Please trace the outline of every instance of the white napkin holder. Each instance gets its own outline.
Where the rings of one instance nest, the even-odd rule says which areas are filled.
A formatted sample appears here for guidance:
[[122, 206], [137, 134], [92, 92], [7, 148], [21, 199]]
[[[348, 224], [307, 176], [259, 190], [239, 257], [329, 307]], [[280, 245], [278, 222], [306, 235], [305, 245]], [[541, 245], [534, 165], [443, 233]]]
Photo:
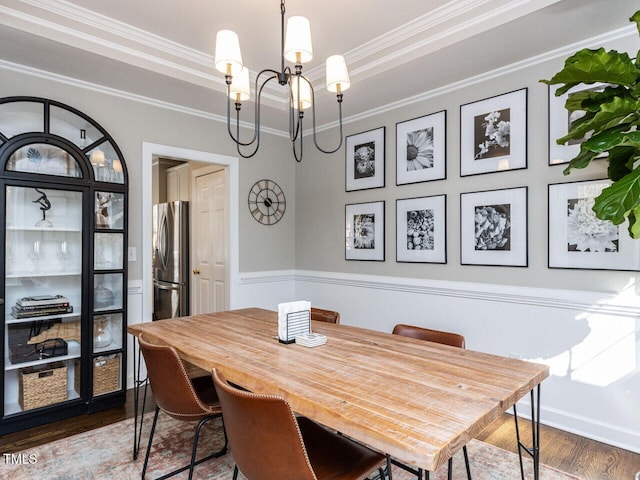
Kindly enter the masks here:
[[295, 301], [278, 304], [278, 338], [280, 343], [290, 344], [295, 342], [296, 336], [311, 334], [311, 303], [307, 301]]

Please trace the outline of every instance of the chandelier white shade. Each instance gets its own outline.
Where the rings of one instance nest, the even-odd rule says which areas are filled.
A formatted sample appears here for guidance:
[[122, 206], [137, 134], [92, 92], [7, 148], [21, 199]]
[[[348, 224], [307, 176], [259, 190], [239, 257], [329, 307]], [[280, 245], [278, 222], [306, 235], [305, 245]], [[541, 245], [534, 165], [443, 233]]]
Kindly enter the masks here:
[[326, 63], [326, 88], [331, 92], [346, 91], [350, 86], [350, 81], [345, 60], [342, 55], [334, 55], [327, 58]]
[[[255, 97], [254, 132], [250, 140], [244, 141], [240, 139], [240, 113], [243, 103], [252, 97], [249, 70], [243, 63], [237, 34], [229, 30], [221, 30], [216, 34], [215, 63], [216, 69], [224, 74], [227, 87], [227, 129], [230, 136], [236, 144], [238, 153], [243, 157], [247, 158], [256, 154], [260, 145], [260, 119], [261, 95], [264, 88], [270, 81], [276, 80], [279, 85], [285, 87], [289, 106], [289, 137], [293, 145], [293, 155], [299, 163], [303, 155], [303, 120], [305, 112], [310, 109], [312, 114], [313, 140], [317, 149], [324, 153], [335, 153], [343, 144], [342, 109], [343, 92], [351, 86], [345, 59], [340, 55], [330, 56], [326, 61], [326, 86], [329, 92], [335, 93], [338, 105], [339, 133], [339, 143], [337, 148], [326, 150], [319, 146], [316, 137], [315, 94], [313, 86], [307, 77], [302, 74], [302, 64], [311, 61], [313, 57], [310, 23], [307, 18], [300, 16], [293, 16], [288, 19], [285, 36], [285, 0], [281, 0], [281, 65], [279, 69], [263, 69], [256, 75], [254, 90]], [[235, 134], [232, 127], [231, 107], [232, 101], [236, 111]], [[285, 66], [285, 60], [292, 62], [294, 67]], [[241, 150], [253, 146], [253, 150], [248, 152]]]
[[284, 58], [293, 63], [306, 63], [312, 60], [313, 56], [313, 52], [311, 38], [310, 24], [307, 18], [300, 16], [293, 16], [288, 19], [287, 24], [286, 37], [284, 49]]
[[238, 36], [235, 32], [228, 30], [222, 30], [217, 33], [216, 38], [215, 63], [217, 70], [225, 74], [230, 73], [237, 74], [242, 69], [243, 65]]

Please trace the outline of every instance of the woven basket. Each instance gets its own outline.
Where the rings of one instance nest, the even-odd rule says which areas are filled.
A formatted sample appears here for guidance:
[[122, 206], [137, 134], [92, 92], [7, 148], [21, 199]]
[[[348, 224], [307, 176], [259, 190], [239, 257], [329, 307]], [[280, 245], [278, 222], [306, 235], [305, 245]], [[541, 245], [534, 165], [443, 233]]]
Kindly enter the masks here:
[[67, 367], [65, 363], [61, 362], [54, 362], [45, 365], [22, 368], [19, 372], [19, 402], [22, 409], [27, 410], [65, 401], [67, 400]]
[[93, 380], [93, 396], [98, 395], [118, 390], [120, 387], [120, 356], [117, 355], [111, 358], [105, 357], [97, 357], [94, 359]]

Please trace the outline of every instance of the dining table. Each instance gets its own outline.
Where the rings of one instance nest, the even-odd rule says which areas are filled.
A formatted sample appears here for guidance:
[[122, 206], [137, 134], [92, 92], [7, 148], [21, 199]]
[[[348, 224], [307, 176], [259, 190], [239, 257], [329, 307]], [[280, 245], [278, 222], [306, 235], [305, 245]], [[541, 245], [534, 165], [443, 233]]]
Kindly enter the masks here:
[[527, 394], [531, 394], [531, 446], [526, 446], [518, 439], [521, 466], [523, 450], [531, 455], [534, 462], [534, 476], [538, 479], [540, 384], [550, 373], [547, 365], [405, 337], [360, 327], [311, 321], [311, 331], [326, 335], [326, 344], [314, 347], [281, 343], [278, 337], [278, 312], [260, 308], [246, 308], [128, 325], [128, 332], [137, 337], [143, 334], [147, 341], [173, 346], [183, 360], [208, 372], [217, 368], [231, 382], [254, 392], [283, 395], [295, 412], [391, 456], [403, 464], [433, 472], [495, 420]]

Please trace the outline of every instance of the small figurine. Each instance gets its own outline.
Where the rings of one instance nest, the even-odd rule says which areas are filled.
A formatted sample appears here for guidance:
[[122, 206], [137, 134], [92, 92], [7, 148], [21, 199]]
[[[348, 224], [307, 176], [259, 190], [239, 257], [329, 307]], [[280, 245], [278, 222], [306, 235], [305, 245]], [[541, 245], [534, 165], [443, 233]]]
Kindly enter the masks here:
[[42, 219], [36, 223], [36, 226], [43, 227], [53, 227], [52, 223], [46, 219], [46, 211], [51, 208], [51, 204], [46, 195], [41, 189], [35, 188], [35, 189], [41, 196], [31, 203], [38, 203], [42, 212]]

